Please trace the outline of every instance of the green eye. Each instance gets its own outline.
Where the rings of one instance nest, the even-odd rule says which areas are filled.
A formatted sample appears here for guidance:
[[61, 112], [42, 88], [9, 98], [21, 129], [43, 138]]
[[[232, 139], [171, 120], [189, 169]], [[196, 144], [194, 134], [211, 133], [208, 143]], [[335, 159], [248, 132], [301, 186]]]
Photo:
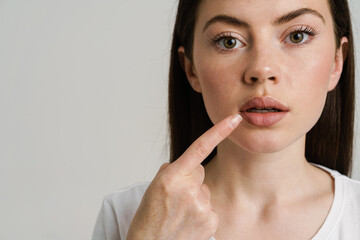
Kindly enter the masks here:
[[295, 33], [291, 33], [289, 37], [290, 37], [290, 41], [293, 43], [301, 43], [304, 39], [304, 33], [302, 32], [293, 32]]

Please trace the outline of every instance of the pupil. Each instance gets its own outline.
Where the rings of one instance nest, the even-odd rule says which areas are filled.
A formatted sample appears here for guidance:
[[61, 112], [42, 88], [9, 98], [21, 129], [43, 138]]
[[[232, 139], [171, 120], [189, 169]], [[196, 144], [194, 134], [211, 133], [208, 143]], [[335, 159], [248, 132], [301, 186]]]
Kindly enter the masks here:
[[227, 38], [226, 40], [225, 38], [225, 47], [230, 48], [231, 48], [235, 47], [236, 43], [235, 39], [231, 38]]
[[295, 33], [292, 35], [292, 39], [291, 40], [296, 43], [301, 42], [303, 39], [303, 34], [301, 33]]

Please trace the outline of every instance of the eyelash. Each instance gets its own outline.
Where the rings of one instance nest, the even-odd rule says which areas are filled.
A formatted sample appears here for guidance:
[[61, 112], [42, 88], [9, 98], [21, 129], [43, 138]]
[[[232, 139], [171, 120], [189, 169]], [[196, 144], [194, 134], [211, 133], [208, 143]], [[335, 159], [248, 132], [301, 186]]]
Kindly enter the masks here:
[[[296, 29], [287, 35], [285, 39], [289, 38], [291, 34], [298, 33], [304, 33], [310, 36], [308, 38], [305, 42], [297, 43], [289, 43], [291, 44], [295, 46], [293, 47], [301, 47], [309, 42], [310, 37], [311, 39], [315, 37], [318, 33], [318, 31], [314, 28], [306, 26], [302, 26], [297, 29]], [[244, 43], [233, 36], [231, 32], [225, 32], [216, 36], [212, 39], [211, 40], [214, 45], [219, 49], [224, 52], [227, 52], [232, 51], [236, 48], [228, 49], [226, 49], [219, 46], [220, 41], [225, 39], [226, 38], [232, 38], [240, 42], [244, 45]]]
[[308, 39], [304, 42], [298, 43], [289, 43], [297, 47], [301, 47], [305, 45], [306, 44], [308, 44], [311, 39], [315, 37], [318, 33], [318, 31], [314, 28], [306, 26], [302, 26], [297, 29], [293, 31], [289, 34], [287, 35], [285, 39], [287, 39], [291, 34], [298, 33], [304, 33], [308, 35]]

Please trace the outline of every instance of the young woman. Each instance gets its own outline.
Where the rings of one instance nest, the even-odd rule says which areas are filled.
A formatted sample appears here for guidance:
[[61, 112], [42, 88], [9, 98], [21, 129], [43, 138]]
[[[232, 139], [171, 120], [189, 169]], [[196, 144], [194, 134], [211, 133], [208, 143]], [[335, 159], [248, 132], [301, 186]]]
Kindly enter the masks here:
[[106, 197], [96, 223], [93, 239], [188, 239], [200, 240], [257, 239], [360, 239], [360, 182], [348, 178], [351, 172], [354, 110], [354, 71], [353, 40], [347, 0], [201, 0], [180, 0], [174, 33], [171, 57], [169, 92], [169, 117], [171, 136], [171, 162], [162, 166], [151, 183], [134, 185]]

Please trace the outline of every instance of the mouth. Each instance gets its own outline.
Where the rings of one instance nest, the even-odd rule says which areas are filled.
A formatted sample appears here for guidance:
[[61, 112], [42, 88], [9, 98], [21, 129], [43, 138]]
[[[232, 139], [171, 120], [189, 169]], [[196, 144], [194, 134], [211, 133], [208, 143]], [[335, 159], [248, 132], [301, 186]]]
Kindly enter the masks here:
[[240, 110], [240, 115], [251, 124], [260, 127], [267, 127], [271, 126], [275, 124], [284, 118], [290, 109], [280, 102], [271, 97], [256, 97], [251, 99], [243, 104]]
[[275, 112], [279, 112], [283, 111], [275, 108], [252, 108], [245, 111], [247, 112], [262, 113]]
[[240, 112], [255, 112], [259, 113], [274, 112], [284, 112], [289, 111], [288, 107], [285, 106], [285, 105], [271, 97], [267, 96], [269, 97], [256, 97], [249, 100], [243, 104], [240, 110]]

